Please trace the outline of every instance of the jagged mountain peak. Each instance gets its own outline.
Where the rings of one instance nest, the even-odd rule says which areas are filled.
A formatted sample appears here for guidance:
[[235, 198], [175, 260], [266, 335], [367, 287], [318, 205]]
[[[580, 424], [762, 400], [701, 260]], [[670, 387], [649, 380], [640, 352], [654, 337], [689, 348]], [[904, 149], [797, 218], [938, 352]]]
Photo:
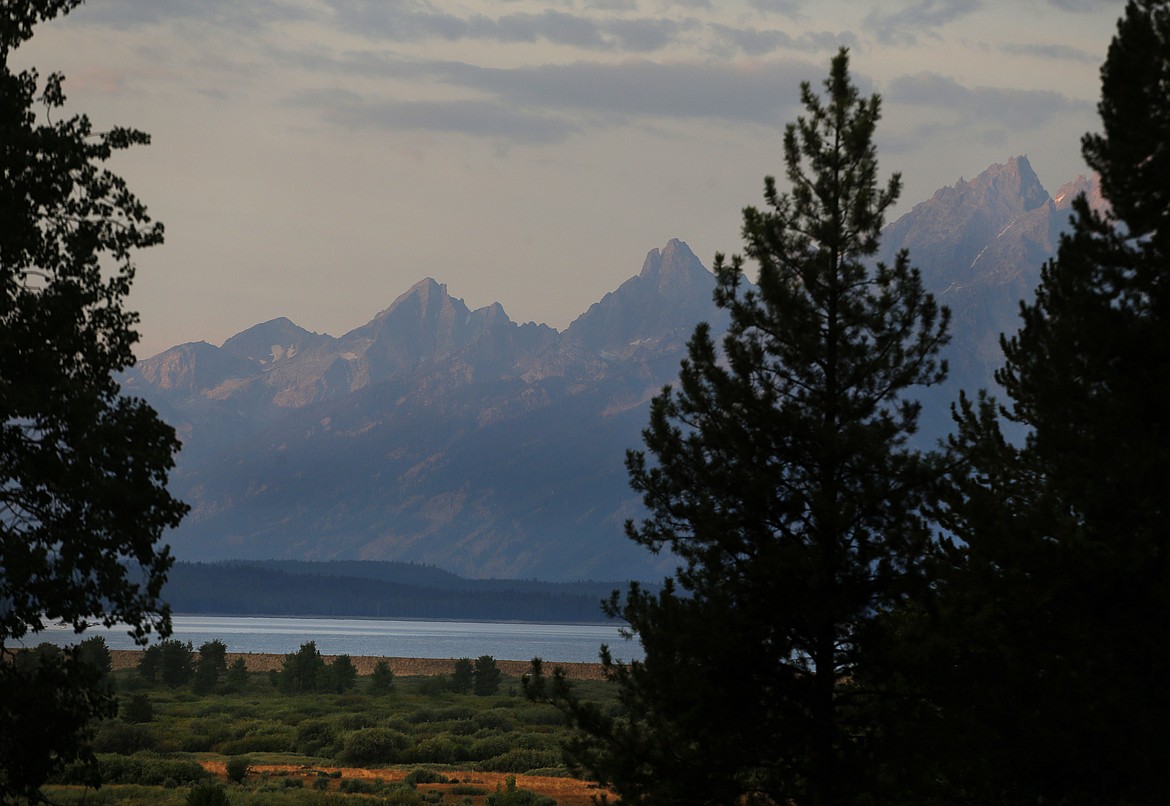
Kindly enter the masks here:
[[332, 341], [331, 337], [305, 330], [284, 316], [256, 325], [238, 333], [224, 342], [221, 349], [237, 357], [267, 365], [291, 358], [305, 351]]
[[148, 385], [171, 391], [199, 392], [218, 385], [226, 377], [248, 378], [258, 372], [251, 362], [203, 341], [178, 345], [136, 364], [129, 380], [132, 388], [137, 385], [137, 376]]
[[[714, 338], [726, 331], [728, 315], [711, 299], [716, 280], [683, 241], [674, 239], [648, 252], [640, 270], [559, 333], [546, 325], [514, 325], [498, 303], [471, 311], [434, 278], [423, 278], [367, 324], [314, 350], [277, 357], [270, 347], [312, 336], [284, 318], [257, 325], [223, 344], [184, 344], [139, 364], [125, 381], [129, 390], [150, 400], [179, 431], [185, 443], [172, 483], [193, 513], [169, 538], [177, 555], [195, 559], [238, 557], [366, 557], [440, 563], [472, 575], [525, 574], [570, 577], [594, 573], [660, 576], [660, 569], [622, 538], [621, 523], [639, 512], [621, 464], [627, 448], [638, 445], [649, 399], [674, 378], [697, 322], [708, 321]], [[954, 340], [945, 353], [953, 374], [950, 385], [924, 392], [923, 444], [947, 433], [956, 390], [987, 387], [1000, 361], [998, 334], [1018, 328], [1018, 301], [1028, 296], [1068, 217], [1057, 210], [1083, 189], [1093, 195], [1092, 179], [1076, 180], [1050, 200], [1025, 157], [1016, 157], [935, 194], [883, 231], [881, 260], [905, 246], [928, 287], [951, 309]]]
[[671, 338], [684, 331], [688, 336], [696, 323], [717, 316], [712, 297], [715, 277], [680, 239], [672, 239], [661, 249], [652, 249], [647, 255], [640, 273], [606, 295], [570, 324], [565, 334], [568, 342], [598, 352], [626, 351], [649, 339]]
[[1025, 156], [1016, 156], [1004, 163], [991, 165], [972, 180], [960, 179], [957, 184], [939, 189], [930, 199], [915, 206], [883, 231], [879, 259], [890, 262], [901, 248], [911, 246], [910, 255], [912, 262], [920, 267], [929, 288], [937, 293], [949, 287], [955, 279], [939, 271], [939, 267], [958, 265], [972, 267], [988, 245], [1011, 230], [1014, 223], [1030, 215], [1045, 215], [1051, 207], [1051, 199]]
[[929, 201], [918, 205], [914, 209], [943, 206], [948, 214], [960, 213], [963, 209], [990, 208], [1004, 212], [1022, 212], [1040, 207], [1048, 201], [1049, 196], [1025, 155], [1010, 158], [1006, 163], [991, 165], [972, 180], [959, 179], [956, 184], [939, 189]]
[[1091, 210], [1102, 214], [1109, 209], [1108, 201], [1103, 197], [1098, 174], [1094, 174], [1090, 176], [1079, 175], [1071, 181], [1061, 186], [1054, 195], [1053, 199], [1058, 210], [1066, 210], [1071, 209], [1072, 202], [1079, 195], [1083, 193], [1087, 198]]
[[416, 283], [398, 298], [387, 308], [376, 315], [375, 320], [383, 319], [408, 310], [423, 317], [434, 316], [445, 308], [461, 308], [467, 310], [463, 300], [450, 296], [446, 284], [438, 282], [429, 276]]
[[702, 263], [685, 242], [676, 238], [671, 240], [661, 249], [655, 248], [648, 252], [641, 270], [636, 279], [641, 282], [651, 284], [661, 290], [665, 290], [671, 287], [690, 287], [698, 283], [709, 287], [712, 274]]

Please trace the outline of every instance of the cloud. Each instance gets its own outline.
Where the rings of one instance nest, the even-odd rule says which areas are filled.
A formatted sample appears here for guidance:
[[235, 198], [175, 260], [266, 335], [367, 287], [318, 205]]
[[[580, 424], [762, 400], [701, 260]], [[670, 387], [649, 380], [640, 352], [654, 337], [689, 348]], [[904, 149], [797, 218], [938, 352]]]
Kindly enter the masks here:
[[1101, 57], [1082, 49], [1066, 45], [1056, 44], [1045, 45], [1031, 44], [1005, 43], [998, 48], [1003, 52], [1011, 55], [1024, 56], [1032, 56], [1046, 59], [1077, 62], [1093, 64], [1100, 62]]
[[1062, 10], [1074, 12], [1093, 12], [1099, 9], [1118, 8], [1120, 4], [1115, 0], [1049, 0], [1050, 4]]
[[580, 128], [575, 124], [554, 114], [481, 100], [437, 101], [406, 101], [371, 97], [345, 90], [320, 89], [297, 92], [285, 100], [285, 105], [312, 109], [326, 122], [346, 129], [371, 129], [461, 134], [532, 145], [543, 145], [561, 142]]
[[799, 0], [750, 0], [750, 5], [759, 12], [767, 14], [770, 13], [780, 14], [794, 18], [800, 15], [800, 4]]
[[[658, 3], [657, 14], [638, 16], [637, 3], [620, 0], [593, 0], [580, 13], [559, 8], [493, 14], [462, 10], [458, 12], [417, 0], [327, 0], [323, 5], [305, 6], [280, 0], [173, 0], [144, 3], [133, 0], [110, 0], [79, 10], [79, 24], [128, 29], [171, 26], [182, 29], [182, 35], [189, 36], [194, 25], [202, 26], [206, 35], [244, 34], [254, 36], [289, 21], [310, 21], [322, 35], [329, 30], [362, 37], [381, 44], [478, 41], [502, 44], [545, 44], [603, 53], [649, 54], [679, 46], [723, 56], [740, 53], [758, 57], [784, 48], [805, 51], [824, 50], [829, 39], [839, 44], [842, 34], [808, 33], [795, 37], [784, 31], [739, 27], [711, 21], [714, 7], [705, 1]], [[795, 16], [798, 5], [790, 0], [757, 0], [761, 8]], [[691, 11], [700, 12], [702, 19], [690, 16]]]
[[1056, 116], [1069, 112], [1080, 112], [1092, 106], [1050, 90], [1021, 90], [987, 87], [969, 88], [948, 77], [933, 73], [925, 72], [896, 78], [886, 88], [882, 94], [889, 103], [931, 108], [939, 115], [945, 115], [959, 126], [1000, 126], [1015, 131], [1035, 129], [1051, 122]]
[[977, 11], [982, 4], [982, 0], [916, 0], [898, 11], [890, 12], [874, 9], [863, 19], [863, 29], [872, 32], [881, 43], [896, 45], [915, 44], [919, 33], [927, 33]]
[[[647, 40], [632, 35], [631, 21], [619, 19], [606, 22], [549, 8], [539, 13], [522, 12], [493, 17], [482, 14], [460, 16], [411, 3], [374, 1], [348, 2], [333, 1], [334, 23], [343, 30], [379, 40], [409, 42], [439, 39], [450, 41], [473, 39], [509, 43], [530, 43], [540, 41], [595, 50], [609, 50], [621, 47], [626, 39], [646, 46]], [[646, 20], [641, 27], [648, 31], [655, 23], [662, 30], [667, 21]], [[660, 47], [670, 39], [659, 36], [650, 47]]]
[[834, 33], [828, 31], [804, 33], [798, 37], [794, 37], [783, 30], [775, 29], [738, 28], [713, 24], [708, 27], [715, 35], [717, 43], [722, 43], [723, 48], [717, 44], [714, 50], [730, 50], [743, 53], [750, 56], [758, 56], [784, 49], [808, 52], [832, 52], [840, 46], [853, 47], [857, 44], [857, 37], [849, 32]]
[[507, 68], [487, 68], [459, 62], [411, 61], [365, 53], [353, 54], [333, 64], [336, 71], [351, 75], [409, 78], [458, 89], [470, 94], [466, 100], [411, 101], [327, 88], [293, 93], [284, 103], [314, 109], [326, 122], [348, 128], [379, 128], [389, 130], [420, 130], [471, 135], [535, 145], [555, 143], [590, 128], [637, 125], [653, 120], [715, 120], [727, 123], [777, 126], [791, 115], [798, 101], [797, 87], [802, 80], [816, 79], [824, 68], [799, 61], [776, 61], [750, 68], [692, 63], [662, 64], [640, 59], [615, 64], [583, 63]]
[[84, 4], [67, 18], [73, 25], [92, 25], [124, 30], [181, 22], [201, 23], [237, 33], [260, 30], [275, 22], [305, 19], [311, 15], [294, 5], [276, 0], [249, 0], [243, 3], [232, 0], [174, 0], [146, 2], [135, 0], [105, 0], [100, 3]]
[[[758, 31], [753, 28], [739, 29], [716, 23], [707, 23], [668, 8], [661, 16], [588, 16], [550, 9], [537, 13], [516, 13], [497, 16], [478, 14], [463, 16], [409, 3], [393, 2], [344, 3], [334, 0], [334, 24], [346, 31], [382, 41], [402, 42], [479, 40], [503, 43], [529, 43], [544, 42], [600, 52], [651, 53], [676, 45], [694, 47], [696, 38], [705, 43], [699, 46], [718, 52], [734, 51], [760, 55], [785, 47], [809, 50], [819, 46], [821, 34], [807, 34], [796, 39], [782, 31]], [[600, 11], [637, 11], [632, 5], [607, 3], [591, 3], [588, 8]], [[686, 11], [708, 7], [705, 2], [665, 4], [683, 6]]]

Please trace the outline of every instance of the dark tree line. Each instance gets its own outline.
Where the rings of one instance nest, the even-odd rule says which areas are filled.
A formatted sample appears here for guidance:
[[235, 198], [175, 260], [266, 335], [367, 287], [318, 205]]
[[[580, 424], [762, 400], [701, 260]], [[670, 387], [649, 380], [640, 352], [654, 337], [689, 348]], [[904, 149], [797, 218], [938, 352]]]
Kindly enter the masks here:
[[264, 564], [238, 563], [179, 563], [171, 570], [165, 592], [166, 600], [176, 612], [193, 613], [472, 619], [539, 622], [596, 622], [600, 620], [597, 604], [602, 595], [579, 592], [579, 585], [497, 580], [466, 580], [458, 588], [422, 586], [347, 575], [291, 573]]
[[[717, 259], [715, 304], [729, 313], [732, 327], [718, 346], [704, 324], [695, 329], [677, 384], [654, 399], [643, 450], [629, 453], [628, 471], [651, 516], [627, 527], [629, 537], [653, 551], [669, 550], [681, 564], [660, 592], [615, 592], [607, 610], [625, 619], [646, 650], [644, 662], [615, 663], [603, 646], [602, 661], [621, 698], [617, 711], [580, 700], [559, 671], [547, 677], [538, 661], [525, 687], [531, 697], [557, 704], [580, 729], [566, 749], [571, 761], [633, 804], [1150, 804], [1164, 802], [1170, 747], [1161, 733], [1170, 721], [1170, 518], [1170, 81], [1170, 7], [1165, 0], [1130, 0], [1102, 70], [1101, 134], [1085, 136], [1083, 152], [1112, 209], [1099, 215], [1080, 197], [1055, 259], [1045, 266], [1034, 302], [1022, 305], [1020, 331], [1003, 340], [1002, 404], [983, 392], [955, 403], [955, 434], [934, 454], [912, 449], [920, 391], [944, 376], [937, 354], [948, 324], [903, 252], [891, 266], [871, 263], [885, 211], [898, 195], [898, 176], [879, 186], [872, 138], [879, 111], [878, 97], [861, 98], [849, 79], [845, 51], [834, 58], [823, 100], [804, 85], [805, 115], [787, 128], [783, 142], [788, 192], [765, 180], [766, 210], [745, 209], [743, 232], [759, 285], [746, 282], [743, 258]], [[1005, 437], [1005, 422], [1024, 426], [1022, 442]]]

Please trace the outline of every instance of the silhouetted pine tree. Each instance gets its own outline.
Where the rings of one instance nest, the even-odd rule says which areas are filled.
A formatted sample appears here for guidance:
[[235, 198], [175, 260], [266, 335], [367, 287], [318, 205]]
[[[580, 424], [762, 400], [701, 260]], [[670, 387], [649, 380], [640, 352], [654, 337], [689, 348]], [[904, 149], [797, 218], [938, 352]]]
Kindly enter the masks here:
[[632, 585], [623, 603], [616, 593], [608, 609], [626, 620], [645, 648], [644, 662], [615, 663], [603, 649], [607, 674], [618, 683], [624, 713], [618, 717], [576, 699], [562, 677], [529, 679], [529, 694], [557, 702], [582, 730], [571, 751], [575, 760], [629, 802], [711, 804], [754, 802], [836, 805], [864, 801], [873, 779], [869, 742], [876, 729], [863, 704], [870, 696], [852, 678], [867, 656], [875, 617], [923, 587], [922, 563], [931, 538], [923, 512], [939, 469], [934, 458], [907, 447], [920, 411], [912, 390], [941, 380], [945, 371], [936, 354], [946, 338], [947, 320], [902, 252], [892, 265], [871, 265], [885, 213], [900, 194], [899, 176], [879, 187], [873, 135], [880, 113], [878, 96], [862, 99], [849, 77], [845, 50], [833, 59], [824, 101], [804, 84], [805, 115], [787, 128], [783, 143], [790, 193], [781, 194], [770, 176], [765, 181], [766, 210], [744, 210], [745, 254], [759, 266], [758, 287], [745, 282], [742, 258], [716, 256], [716, 304], [730, 314], [731, 325], [719, 351], [705, 323], [695, 330], [677, 384], [654, 399], [643, 451], [627, 456], [632, 486], [641, 493], [651, 517], [626, 527], [630, 538], [653, 551], [671, 551], [682, 563], [659, 596]]
[[[1129, 2], [1102, 69], [1101, 134], [1083, 138], [1083, 156], [1096, 172], [1112, 212], [1095, 214], [1083, 196], [1073, 204], [1073, 231], [1062, 239], [1056, 258], [1045, 266], [1034, 303], [1022, 306], [1022, 327], [1004, 346], [1006, 363], [997, 375], [1010, 401], [1001, 412], [989, 398], [963, 403], [954, 450], [969, 464], [959, 478], [948, 526], [959, 539], [937, 617], [946, 646], [932, 673], [946, 717], [935, 748], [949, 747], [947, 780], [976, 798], [995, 803], [1161, 803], [1170, 751], [1162, 732], [1170, 717], [1170, 652], [1164, 638], [1170, 631], [1170, 326], [1170, 6], [1164, 1]], [[1012, 444], [1002, 433], [999, 414], [1028, 429], [1022, 445]]]

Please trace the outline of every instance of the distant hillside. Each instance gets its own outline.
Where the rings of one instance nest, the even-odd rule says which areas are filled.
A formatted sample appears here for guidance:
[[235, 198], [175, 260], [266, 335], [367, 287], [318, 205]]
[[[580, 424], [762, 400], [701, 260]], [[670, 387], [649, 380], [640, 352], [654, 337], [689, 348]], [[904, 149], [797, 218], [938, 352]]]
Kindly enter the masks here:
[[[498, 303], [472, 311], [435, 279], [423, 279], [368, 322], [339, 337], [310, 333], [284, 318], [257, 325], [216, 346], [204, 343], [181, 345], [139, 362], [123, 379], [126, 391], [146, 398], [178, 431], [185, 444], [170, 486], [193, 510], [168, 540], [183, 560], [390, 560], [430, 564], [470, 577], [569, 579], [610, 578], [659, 579], [674, 569], [673, 558], [650, 554], [623, 537], [623, 522], [642, 513], [640, 501], [628, 488], [624, 452], [640, 447], [651, 398], [674, 379], [695, 324], [706, 319], [718, 334], [727, 320], [711, 301], [715, 278], [681, 240], [649, 252], [640, 272], [585, 311], [563, 333], [543, 325], [513, 323]], [[1067, 222], [1070, 198], [1082, 189], [1100, 204], [1094, 183], [1083, 178], [1050, 195], [1022, 156], [938, 192], [886, 227], [878, 259], [890, 261], [905, 248], [927, 285], [953, 312], [953, 338], [945, 353], [952, 371], [946, 386], [925, 393], [920, 444], [931, 445], [950, 430], [949, 406], [961, 390], [989, 387], [999, 360], [999, 334], [1016, 330], [1019, 300], [1029, 297]]]
[[171, 571], [163, 595], [176, 613], [194, 614], [405, 618], [572, 623], [605, 621], [600, 602], [625, 583], [580, 582], [553, 583], [530, 580], [469, 580], [430, 566], [403, 563], [354, 561], [317, 563], [294, 561], [230, 562], [210, 563], [177, 562]]

